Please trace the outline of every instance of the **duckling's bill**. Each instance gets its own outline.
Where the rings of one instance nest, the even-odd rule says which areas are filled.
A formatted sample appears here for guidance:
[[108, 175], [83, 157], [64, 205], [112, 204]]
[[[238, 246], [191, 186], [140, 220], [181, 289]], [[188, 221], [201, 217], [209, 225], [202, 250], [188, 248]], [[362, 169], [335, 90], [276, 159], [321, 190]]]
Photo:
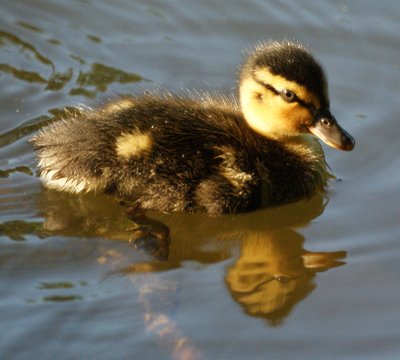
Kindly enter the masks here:
[[315, 115], [312, 124], [308, 127], [309, 131], [323, 141], [328, 145], [334, 148], [341, 150], [349, 151], [353, 150], [355, 145], [355, 141], [353, 137], [345, 130], [340, 126], [329, 110], [325, 109], [323, 110], [319, 110]]

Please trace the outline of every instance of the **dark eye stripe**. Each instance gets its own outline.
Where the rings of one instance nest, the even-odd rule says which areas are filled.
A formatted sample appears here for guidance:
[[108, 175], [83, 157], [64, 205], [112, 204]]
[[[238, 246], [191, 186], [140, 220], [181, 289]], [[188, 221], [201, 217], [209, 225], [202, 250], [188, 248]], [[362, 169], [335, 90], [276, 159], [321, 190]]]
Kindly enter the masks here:
[[[295, 94], [295, 98], [293, 102], [296, 102], [300, 105], [304, 107], [309, 110], [312, 115], [314, 116], [314, 115], [317, 111], [317, 110], [313, 104], [309, 102], [307, 102], [301, 99]], [[280, 92], [271, 85], [269, 84], [267, 84], [255, 78], [254, 79], [257, 83], [261, 85], [268, 90], [272, 92], [276, 95], [280, 95]]]
[[317, 110], [313, 104], [305, 101], [297, 97], [296, 101], [302, 106], [308, 109], [313, 116], [314, 116], [317, 111]]
[[276, 95], [280, 95], [280, 92], [278, 91], [272, 86], [270, 84], [266, 84], [261, 81], [260, 81], [256, 79], [255, 80], [256, 82], [261, 85], [268, 90], [272, 92]]

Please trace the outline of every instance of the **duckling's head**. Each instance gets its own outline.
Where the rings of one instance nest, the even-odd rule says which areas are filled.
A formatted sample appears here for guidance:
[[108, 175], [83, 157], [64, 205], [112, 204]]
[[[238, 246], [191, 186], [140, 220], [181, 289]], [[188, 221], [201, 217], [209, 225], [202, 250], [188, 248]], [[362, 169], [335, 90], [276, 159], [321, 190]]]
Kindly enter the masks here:
[[251, 127], [260, 134], [278, 139], [290, 136], [312, 133], [332, 147], [343, 150], [353, 150], [355, 143], [354, 138], [342, 128], [330, 112], [326, 77], [321, 67], [308, 50], [298, 43], [286, 42], [269, 42], [258, 45], [250, 54], [241, 71], [239, 90], [241, 108], [246, 120]]

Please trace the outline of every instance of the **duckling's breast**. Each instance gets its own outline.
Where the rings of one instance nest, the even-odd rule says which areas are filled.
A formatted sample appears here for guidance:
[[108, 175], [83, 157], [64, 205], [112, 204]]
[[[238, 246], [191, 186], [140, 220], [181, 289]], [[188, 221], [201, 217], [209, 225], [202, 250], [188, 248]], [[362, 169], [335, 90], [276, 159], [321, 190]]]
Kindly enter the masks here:
[[260, 178], [261, 186], [261, 206], [265, 207], [278, 205], [292, 202], [312, 196], [317, 191], [322, 191], [327, 180], [328, 176], [324, 155], [320, 144], [312, 139], [295, 137], [297, 138], [288, 138], [283, 141], [279, 141], [272, 139], [263, 139], [261, 149], [258, 150], [258, 154], [256, 166]]

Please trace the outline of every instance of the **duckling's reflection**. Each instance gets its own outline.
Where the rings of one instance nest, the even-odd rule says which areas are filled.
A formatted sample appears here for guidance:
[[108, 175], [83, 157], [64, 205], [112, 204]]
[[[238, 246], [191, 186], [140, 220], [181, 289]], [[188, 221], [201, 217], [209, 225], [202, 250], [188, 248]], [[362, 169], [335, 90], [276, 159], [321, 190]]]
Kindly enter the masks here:
[[250, 233], [242, 240], [240, 258], [228, 269], [226, 280], [228, 287], [234, 299], [241, 304], [247, 313], [253, 316], [265, 317], [271, 325], [278, 325], [290, 312], [295, 305], [309, 294], [315, 287], [313, 280], [316, 272], [325, 270], [344, 263], [338, 260], [346, 256], [345, 252], [319, 253], [308, 252], [303, 247], [304, 238], [293, 230], [283, 229], [273, 232], [267, 233]]
[[[226, 283], [233, 297], [249, 315], [265, 318], [272, 325], [278, 325], [286, 318], [296, 304], [310, 294], [316, 285], [313, 281], [316, 273], [343, 264], [342, 260], [346, 255], [345, 251], [329, 252], [311, 252], [303, 249], [304, 238], [295, 229], [306, 225], [324, 211], [323, 195], [319, 194], [310, 199], [275, 209], [265, 209], [252, 213], [232, 216], [209, 217], [199, 214], [169, 214], [149, 213], [153, 219], [145, 225], [150, 228], [160, 226], [171, 229], [172, 244], [168, 261], [145, 261], [141, 259], [120, 270], [127, 274], [142, 272], [155, 272], [165, 269], [179, 267], [182, 261], [193, 260], [202, 263], [218, 262], [232, 257], [232, 249], [239, 248], [239, 257], [228, 269], [226, 275]], [[132, 238], [132, 231], [128, 229], [131, 225], [122, 208], [113, 201], [105, 197], [78, 197], [52, 191], [45, 191], [40, 201], [40, 207], [45, 217], [44, 228], [54, 234], [81, 236], [99, 235], [106, 238], [126, 241]], [[162, 251], [164, 259], [168, 254], [168, 240], [162, 245], [167, 249]], [[146, 243], [146, 235], [141, 239]], [[153, 242], [150, 248], [154, 248]]]

